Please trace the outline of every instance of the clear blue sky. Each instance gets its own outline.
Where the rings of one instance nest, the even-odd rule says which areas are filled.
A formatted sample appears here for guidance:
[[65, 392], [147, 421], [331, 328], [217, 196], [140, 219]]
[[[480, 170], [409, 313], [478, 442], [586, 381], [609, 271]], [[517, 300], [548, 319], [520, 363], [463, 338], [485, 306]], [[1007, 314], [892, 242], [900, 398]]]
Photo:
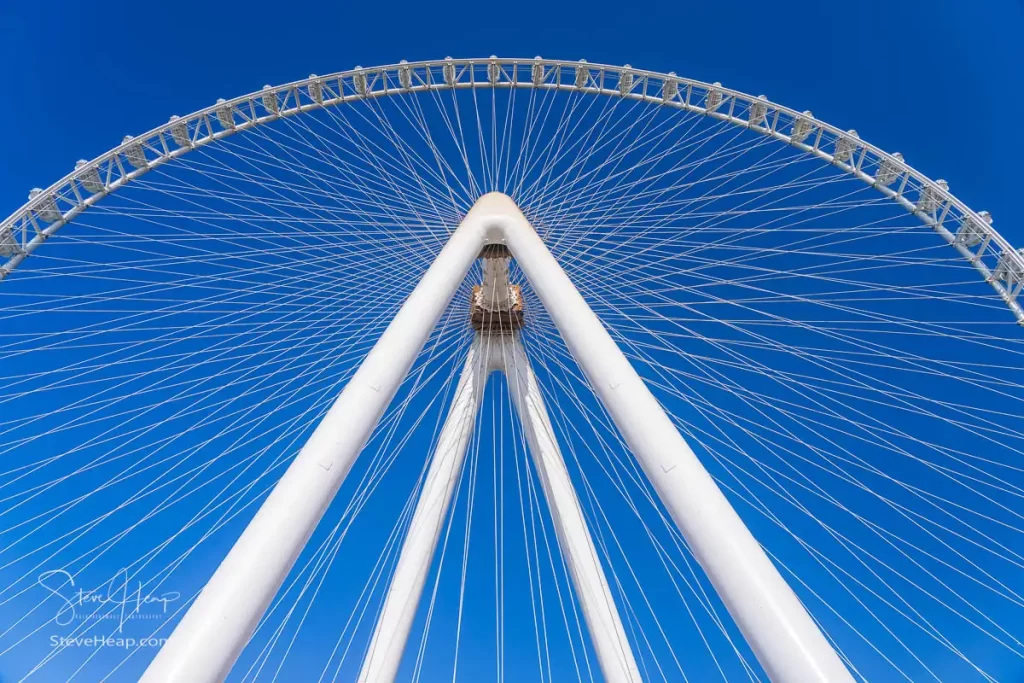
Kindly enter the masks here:
[[991, 210], [999, 230], [1017, 242], [1024, 241], [1024, 211], [1018, 203], [1024, 135], [1017, 122], [1024, 105], [1020, 86], [1024, 67], [1024, 4], [1017, 0], [862, 0], [858, 2], [733, 2], [585, 3], [317, 3], [308, 1], [186, 4], [116, 0], [98, 3], [3, 3], [0, 7], [0, 69], [6, 102], [0, 113], [3, 163], [0, 167], [0, 213], [16, 209], [32, 186], [46, 186], [67, 172], [78, 158], [93, 158], [129, 135], [224, 98], [316, 73], [328, 73], [356, 66], [450, 56], [535, 56], [628, 64], [714, 81], [803, 109], [843, 128], [857, 128], [861, 136], [890, 151], [901, 151], [909, 162], [930, 176], [948, 179], [953, 191], [975, 208]]
[[396, 61], [491, 55], [577, 59], [668, 71], [767, 96], [861, 135], [886, 150], [902, 152], [908, 162], [932, 178], [946, 178], [954, 192], [974, 208], [992, 211], [997, 228], [1016, 245], [1024, 245], [1024, 211], [1019, 202], [1024, 139], [1019, 120], [1024, 109], [1024, 0], [865, 0], [854, 3], [674, 2], [644, 7], [638, 3], [479, 3], [475, 5], [376, 3], [321, 5], [300, 0], [272, 3], [115, 2], [0, 6], [0, 72], [7, 96], [1, 111], [0, 215], [16, 209], [33, 186], [46, 186], [69, 171], [78, 158], [94, 158], [123, 139], [215, 101], [304, 76]]

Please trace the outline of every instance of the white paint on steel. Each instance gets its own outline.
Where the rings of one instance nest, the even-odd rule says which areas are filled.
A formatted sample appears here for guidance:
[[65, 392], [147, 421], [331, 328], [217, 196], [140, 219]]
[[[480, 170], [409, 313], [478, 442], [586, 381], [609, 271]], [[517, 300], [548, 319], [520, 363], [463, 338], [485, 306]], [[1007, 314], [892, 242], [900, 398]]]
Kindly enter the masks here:
[[222, 680], [226, 676], [398, 387], [434, 325], [485, 243], [505, 242], [700, 563], [771, 679], [788, 683], [853, 681], [842, 661], [668, 417], [513, 201], [506, 194], [490, 193], [478, 199], [309, 440], [144, 675], [143, 681], [193, 683]]
[[508, 379], [509, 390], [515, 404], [555, 527], [559, 546], [568, 566], [590, 636], [606, 683], [642, 683], [642, 679], [584, 515], [558, 445], [536, 378], [521, 342], [517, 334], [504, 336], [506, 343], [496, 349], [505, 354], [502, 363]]
[[[65, 224], [111, 192], [161, 164], [230, 135], [275, 120], [355, 100], [442, 89], [479, 88], [531, 88], [569, 90], [643, 101], [702, 114], [772, 137], [831, 164], [873, 186], [937, 232], [978, 270], [1023, 325], [1024, 309], [1016, 299], [1024, 290], [1024, 280], [1001, 282], [995, 271], [1000, 262], [1008, 262], [1024, 273], [1024, 254], [1017, 250], [981, 216], [940, 185], [909, 166], [899, 154], [890, 154], [859, 138], [855, 132], [841, 130], [810, 115], [739, 91], [678, 76], [629, 67], [543, 59], [513, 59], [492, 57], [485, 59], [452, 59], [387, 65], [317, 76], [244, 95], [172, 120], [125, 142], [90, 162], [81, 162], [74, 171], [41, 192], [0, 223], [0, 256], [10, 257], [0, 267], [0, 281]], [[957, 236], [965, 225], [969, 231], [977, 225], [987, 236], [975, 250]], [[911, 194], [934, 196], [939, 210], [929, 213]], [[48, 224], [43, 217], [55, 208], [60, 218]], [[883, 169], [895, 174], [888, 183], [879, 178]], [[898, 177], [897, 190], [888, 187]], [[873, 175], [867, 171], [873, 166], [879, 171]]]
[[485, 242], [485, 231], [476, 226], [454, 233], [309, 439], [144, 674], [144, 683], [202, 683], [220, 681], [227, 675], [381, 417], [435, 325]]
[[827, 639], [710, 476], [653, 395], [512, 200], [494, 192], [478, 200], [474, 212], [484, 204], [493, 217], [488, 224], [501, 226], [507, 245], [595, 391], [729, 611], [771, 679], [791, 683], [836, 683], [854, 680]]
[[[395, 680], [443, 524], [461, 470], [481, 397], [489, 373], [502, 370], [508, 377], [509, 391], [521, 420], [531, 456], [534, 460], [555, 527], [559, 545], [567, 563], [604, 678], [608, 683], [641, 683], [642, 679], [572, 483], [558, 447], [532, 368], [517, 335], [478, 335], [470, 349], [451, 408], [445, 422], [378, 621], [358, 680], [362, 683], [389, 683]], [[504, 259], [487, 259], [487, 264]], [[485, 266], [484, 282], [488, 281]]]
[[414, 514], [409, 526], [391, 583], [358, 679], [362, 683], [385, 683], [395, 679], [447, 513], [463, 464], [467, 447], [471, 439], [482, 393], [492, 368], [489, 344], [478, 335], [470, 347], [449, 412], [444, 423]]

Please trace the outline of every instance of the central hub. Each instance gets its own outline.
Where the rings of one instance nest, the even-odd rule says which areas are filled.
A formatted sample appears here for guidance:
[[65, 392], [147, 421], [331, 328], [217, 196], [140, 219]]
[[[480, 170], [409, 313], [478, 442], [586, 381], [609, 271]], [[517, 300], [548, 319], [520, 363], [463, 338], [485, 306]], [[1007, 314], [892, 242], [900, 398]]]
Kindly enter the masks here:
[[484, 247], [480, 254], [483, 267], [482, 283], [473, 287], [470, 299], [470, 322], [474, 329], [482, 333], [509, 333], [522, 328], [524, 310], [521, 290], [519, 286], [510, 284], [508, 277], [511, 254], [504, 244], [492, 244]]

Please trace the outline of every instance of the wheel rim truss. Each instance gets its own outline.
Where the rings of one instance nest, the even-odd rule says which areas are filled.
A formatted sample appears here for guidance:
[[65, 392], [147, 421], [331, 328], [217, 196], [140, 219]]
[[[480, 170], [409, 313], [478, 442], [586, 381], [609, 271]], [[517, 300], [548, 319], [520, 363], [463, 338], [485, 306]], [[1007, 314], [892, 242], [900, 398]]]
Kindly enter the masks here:
[[127, 136], [121, 145], [90, 161], [79, 161], [75, 170], [45, 190], [32, 190], [29, 201], [0, 224], [0, 280], [6, 278], [32, 252], [78, 214], [150, 169], [225, 137], [274, 120], [357, 100], [434, 90], [481, 88], [527, 88], [574, 91], [642, 101], [704, 115], [764, 134], [813, 155], [872, 186], [933, 229], [975, 267], [1024, 326], [1024, 310], [1018, 300], [1024, 288], [1024, 249], [1017, 250], [991, 226], [987, 212], [975, 212], [950, 193], [944, 181], [933, 181], [906, 164], [899, 154], [889, 154], [860, 139], [854, 131], [843, 131], [804, 113], [728, 88], [668, 74], [618, 66], [543, 59], [513, 59], [490, 57], [401, 63], [316, 76], [226, 100], [183, 117], [172, 116], [169, 122], [137, 137]]

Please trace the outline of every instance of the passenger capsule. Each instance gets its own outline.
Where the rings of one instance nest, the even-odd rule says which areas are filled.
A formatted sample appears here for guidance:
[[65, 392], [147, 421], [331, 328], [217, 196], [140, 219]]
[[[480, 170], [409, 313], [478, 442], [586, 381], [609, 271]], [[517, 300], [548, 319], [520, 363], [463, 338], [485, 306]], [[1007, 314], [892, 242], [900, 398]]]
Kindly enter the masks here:
[[628, 69], [632, 68], [627, 63], [623, 68], [619, 75], [618, 88], [620, 96], [624, 96], [628, 94], [632, 91], [634, 79], [633, 73]]
[[310, 74], [309, 78], [311, 79], [307, 89], [310, 99], [317, 103], [323, 103], [323, 85], [319, 78], [316, 74]]
[[106, 189], [102, 180], [96, 167], [87, 167], [88, 163], [86, 160], [79, 160], [76, 164], [76, 168], [79, 172], [76, 177], [79, 183], [91, 194], [97, 194], [102, 192]]
[[761, 95], [751, 103], [748, 115], [748, 119], [750, 124], [755, 126], [760, 125], [766, 121], [768, 107], [766, 95]]
[[903, 171], [902, 165], [903, 159], [901, 153], [893, 153], [893, 159], [886, 158], [882, 160], [875, 176], [875, 184], [882, 186], [891, 186]]
[[677, 96], [679, 89], [679, 84], [675, 77], [676, 76], [675, 72], [669, 72], [668, 78], [664, 79], [662, 89], [662, 99], [665, 101], [671, 101]]
[[[235, 130], [235, 125], [234, 114], [232, 106], [226, 102], [223, 98], [217, 99], [216, 115], [219, 123], [224, 130]], [[266, 96], [264, 96], [264, 104], [266, 101]], [[276, 104], [276, 97], [273, 102]]]
[[794, 120], [793, 128], [791, 134], [791, 141], [796, 142], [802, 142], [806, 140], [814, 128], [813, 123], [813, 115], [810, 111], [806, 111]]
[[412, 71], [408, 64], [407, 60], [401, 60], [398, 70], [399, 76], [399, 81], [401, 88], [408, 90], [412, 87]]
[[21, 252], [20, 246], [12, 230], [0, 230], [0, 256], [10, 257]]
[[973, 247], [983, 242], [988, 236], [988, 231], [987, 226], [992, 223], [992, 217], [988, 211], [981, 211], [977, 213], [980, 220], [969, 215], [964, 217], [961, 221], [960, 226], [956, 234], [956, 242], [968, 247]]
[[586, 60], [580, 60], [578, 64], [575, 68], [575, 86], [582, 89], [582, 88], [586, 87], [589, 76], [589, 69]]
[[1024, 252], [1024, 248], [1015, 251], [1011, 250], [1002, 252], [993, 274], [994, 279], [1002, 281], [1008, 287], [1013, 287], [1024, 282]]
[[279, 108], [277, 96], [270, 85], [265, 85], [263, 88], [262, 101], [263, 106], [267, 113], [274, 114], [278, 114]]
[[188, 127], [186, 121], [175, 115], [170, 117], [170, 128], [171, 137], [178, 146], [184, 148], [191, 147], [191, 139], [188, 132]]
[[361, 66], [356, 66], [356, 71], [353, 75], [353, 85], [357, 94], [361, 96], [365, 96], [367, 89], [367, 77]]
[[53, 195], [43, 195], [43, 190], [39, 188], [33, 188], [29, 194], [29, 200], [36, 202], [34, 208], [36, 215], [44, 221], [48, 223], [52, 223], [60, 220], [64, 217], [58, 208]]
[[712, 87], [708, 89], [705, 98], [705, 108], [707, 112], [711, 112], [716, 111], [721, 104], [723, 99], [722, 91], [720, 90], [721, 84], [720, 82], [715, 82]]
[[852, 129], [844, 135], [839, 136], [836, 141], [833, 157], [836, 161], [845, 162], [849, 162], [852, 158], [853, 154], [857, 147], [858, 136], [856, 131]]
[[488, 64], [488, 80], [491, 85], [494, 85], [498, 83], [500, 78], [500, 68], [496, 56], [492, 55]]
[[443, 75], [445, 84], [451, 87], [454, 87], [456, 80], [456, 68], [451, 57], [447, 57], [443, 69]]
[[921, 190], [918, 202], [916, 206], [916, 210], [929, 214], [934, 214], [942, 203], [943, 199], [943, 194], [948, 191], [948, 183], [943, 179], [935, 181], [935, 185], [926, 185]]
[[546, 74], [544, 65], [542, 62], [542, 57], [536, 56], [531, 70], [532, 82], [534, 86], [541, 86], [545, 81]]
[[130, 165], [137, 169], [148, 168], [148, 162], [141, 144], [132, 142], [134, 138], [129, 135], [123, 139], [122, 144], [127, 145], [124, 151], [124, 155]]

